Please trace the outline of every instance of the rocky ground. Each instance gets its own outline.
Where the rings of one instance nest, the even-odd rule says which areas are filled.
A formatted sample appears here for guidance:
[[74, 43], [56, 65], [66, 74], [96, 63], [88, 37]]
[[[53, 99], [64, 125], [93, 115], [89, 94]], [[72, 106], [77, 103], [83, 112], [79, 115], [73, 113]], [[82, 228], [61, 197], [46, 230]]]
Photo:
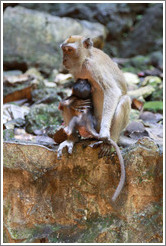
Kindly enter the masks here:
[[[3, 115], [4, 161], [4, 242], [9, 243], [25, 242], [52, 243], [162, 243], [162, 195], [163, 119], [162, 28], [162, 4], [30, 4], [4, 4], [4, 70], [3, 93], [4, 98]], [[110, 158], [106, 157], [98, 159], [99, 148], [91, 150], [89, 140], [82, 140], [74, 147], [74, 152], [70, 157], [65, 151], [62, 160], [57, 160], [56, 152], [58, 145], [54, 140], [54, 134], [63, 123], [63, 119], [57, 107], [61, 99], [71, 94], [71, 88], [74, 81], [71, 75], [61, 66], [61, 59], [62, 55], [59, 46], [70, 34], [90, 35], [96, 47], [100, 48], [110, 55], [123, 71], [128, 87], [128, 93], [132, 100], [132, 109], [128, 126], [121, 135], [119, 143], [125, 162], [126, 172], [126, 182], [122, 193], [114, 205], [109, 201], [119, 181], [120, 173], [119, 163], [115, 152]]]

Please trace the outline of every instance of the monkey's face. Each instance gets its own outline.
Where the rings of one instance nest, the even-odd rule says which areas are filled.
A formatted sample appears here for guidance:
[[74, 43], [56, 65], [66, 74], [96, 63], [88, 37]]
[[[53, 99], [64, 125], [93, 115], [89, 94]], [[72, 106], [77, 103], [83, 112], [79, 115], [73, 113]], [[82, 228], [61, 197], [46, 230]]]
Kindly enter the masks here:
[[67, 70], [68, 69], [69, 69], [73, 67], [74, 63], [74, 62], [78, 60], [78, 54], [76, 45], [72, 45], [72, 44], [67, 45], [63, 44], [62, 46], [63, 54], [63, 64]]
[[93, 45], [92, 41], [88, 38], [84, 38], [81, 36], [71, 36], [61, 44], [61, 47], [63, 51], [63, 64], [66, 68], [66, 69], [70, 70], [70, 69], [80, 65], [82, 65], [82, 61], [86, 56], [89, 48]]

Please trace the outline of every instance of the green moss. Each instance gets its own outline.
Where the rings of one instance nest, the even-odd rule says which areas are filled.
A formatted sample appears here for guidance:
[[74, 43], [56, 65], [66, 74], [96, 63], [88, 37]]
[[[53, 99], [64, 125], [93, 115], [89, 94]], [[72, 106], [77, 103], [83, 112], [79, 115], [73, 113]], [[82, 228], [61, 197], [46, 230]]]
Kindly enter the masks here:
[[3, 137], [4, 141], [5, 141], [9, 140], [14, 139], [14, 129], [7, 129], [3, 130]]
[[12, 238], [16, 240], [19, 239], [17, 240], [21, 240], [23, 239], [32, 237], [33, 229], [34, 228], [29, 228], [19, 227], [21, 228], [13, 229], [8, 229], [10, 232]]
[[163, 87], [161, 86], [157, 86], [155, 90], [152, 94], [151, 97], [151, 101], [160, 101], [163, 97]]
[[128, 60], [123, 64], [125, 66], [121, 69], [125, 72], [128, 72], [137, 73], [141, 71], [147, 70], [147, 69], [151, 70], [155, 68], [151, 65], [151, 60], [150, 56], [146, 56], [138, 55], [140, 56], [136, 56], [132, 58], [131, 58]]
[[136, 16], [136, 20], [139, 21], [143, 18], [143, 15], [139, 14]]
[[162, 111], [163, 111], [163, 102], [161, 101], [148, 101], [150, 102], [146, 102], [144, 105], [144, 110], [147, 110], [155, 112]]
[[[106, 218], [102, 218], [98, 217], [95, 221], [95, 219], [90, 222], [91, 221], [87, 222], [88, 229], [87, 227], [87, 229], [83, 234], [81, 238], [78, 242], [91, 243], [97, 242], [96, 241], [97, 237], [100, 236], [101, 233], [105, 231], [106, 232], [109, 234], [109, 238], [108, 240], [107, 238], [107, 243], [119, 243], [122, 242], [123, 233], [119, 233], [119, 226], [120, 228], [119, 219], [115, 216], [111, 215]], [[108, 241], [109, 239], [109, 242]]]
[[62, 99], [61, 98], [57, 93], [58, 89], [56, 88], [50, 88], [46, 87], [44, 88], [36, 89], [32, 91], [32, 98], [34, 102], [36, 102], [44, 99], [48, 97], [52, 97], [52, 100], [56, 101], [54, 102], [58, 102]]
[[26, 128], [27, 132], [32, 133], [34, 133], [35, 130], [41, 130], [51, 125], [57, 126], [61, 124], [62, 118], [60, 111], [58, 109], [58, 105], [54, 104], [45, 105], [47, 104], [33, 105], [35, 106], [31, 107], [29, 114], [26, 117]]
[[9, 241], [9, 239], [7, 233], [6, 234], [5, 230], [3, 230], [3, 243], [8, 243]]
[[4, 202], [3, 210], [3, 214], [7, 217], [9, 212], [11, 208], [11, 204], [9, 201], [6, 205]]
[[123, 72], [128, 72], [135, 73], [135, 74], [139, 72], [141, 70], [132, 66], [126, 66], [123, 68], [122, 69]]
[[149, 67], [150, 61], [150, 57], [146, 56], [138, 55], [140, 56], [136, 56], [132, 58], [131, 59], [131, 64], [135, 67], [140, 69], [141, 70], [145, 70], [148, 65]]
[[24, 242], [26, 243], [33, 242], [37, 239], [45, 238], [49, 239], [49, 242], [52, 242], [52, 237], [54, 237], [56, 243], [57, 241], [58, 243], [57, 237], [54, 235], [57, 235], [57, 233], [61, 228], [62, 227], [56, 224], [51, 225], [41, 224], [42, 225], [37, 225], [33, 228], [32, 228], [30, 232], [31, 232]]
[[76, 190], [73, 190], [72, 193], [73, 197], [77, 200], [78, 198], [79, 202], [82, 198], [82, 196], [80, 192]]

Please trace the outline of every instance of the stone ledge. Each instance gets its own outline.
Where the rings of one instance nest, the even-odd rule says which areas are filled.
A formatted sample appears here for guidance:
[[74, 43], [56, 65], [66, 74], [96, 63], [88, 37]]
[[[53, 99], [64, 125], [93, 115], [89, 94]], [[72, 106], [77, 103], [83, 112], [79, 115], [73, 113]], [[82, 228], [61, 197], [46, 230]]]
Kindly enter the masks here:
[[[73, 154], [69, 156], [65, 153], [61, 160], [57, 160], [56, 152], [45, 147], [36, 145], [30, 145], [11, 143], [5, 142], [3, 147], [4, 155], [4, 182], [3, 186], [4, 190], [4, 213], [5, 237], [6, 242], [20, 242], [28, 240], [28, 242], [34, 242], [34, 230], [40, 226], [47, 227], [50, 225], [58, 225], [63, 235], [62, 228], [75, 226], [79, 228], [82, 223], [86, 223], [95, 219], [108, 217], [116, 215], [117, 220], [123, 222], [133, 220], [134, 216], [139, 213], [144, 213], [144, 210], [162, 201], [162, 156], [157, 145], [153, 141], [148, 138], [143, 138], [137, 142], [134, 146], [123, 150], [123, 156], [125, 161], [126, 173], [126, 182], [122, 192], [113, 206], [110, 202], [111, 198], [118, 184], [120, 176], [120, 168], [116, 155], [112, 160], [105, 157], [98, 160], [98, 154], [99, 148], [93, 149], [89, 147], [85, 147], [82, 142], [75, 145]], [[156, 226], [161, 228], [162, 218]], [[142, 238], [138, 238], [136, 242], [141, 242]], [[52, 242], [47, 234], [47, 241]], [[57, 231], [50, 230], [57, 235]], [[141, 226], [137, 220], [137, 226]], [[95, 238], [92, 242], [98, 242]]]

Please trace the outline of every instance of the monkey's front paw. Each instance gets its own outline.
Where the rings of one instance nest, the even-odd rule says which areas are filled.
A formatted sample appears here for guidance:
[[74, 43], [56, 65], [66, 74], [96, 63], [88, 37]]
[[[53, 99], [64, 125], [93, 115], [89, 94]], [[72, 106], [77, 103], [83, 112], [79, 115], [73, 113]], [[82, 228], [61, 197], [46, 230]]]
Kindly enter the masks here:
[[69, 155], [70, 154], [72, 154], [73, 146], [74, 146], [74, 142], [72, 141], [66, 140], [60, 144], [58, 148], [57, 154], [57, 158], [60, 159], [62, 155], [62, 152], [65, 147], [67, 147]]

